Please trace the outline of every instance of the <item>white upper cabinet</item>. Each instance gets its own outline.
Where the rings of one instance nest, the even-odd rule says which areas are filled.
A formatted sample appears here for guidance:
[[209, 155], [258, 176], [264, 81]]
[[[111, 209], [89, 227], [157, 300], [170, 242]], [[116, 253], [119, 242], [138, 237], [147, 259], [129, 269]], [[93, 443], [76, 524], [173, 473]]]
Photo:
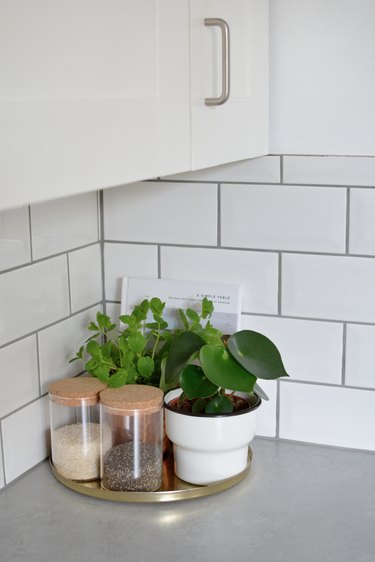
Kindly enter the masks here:
[[[125, 0], [0, 0], [0, 208], [7, 208], [204, 167], [268, 153], [267, 35], [268, 19], [268, 0]], [[221, 18], [227, 22], [230, 30], [230, 97], [223, 106], [206, 106], [204, 98], [220, 96], [222, 76], [222, 38], [218, 26], [205, 26], [204, 18]]]
[[[192, 92], [192, 168], [197, 169], [237, 160], [268, 154], [268, 0], [191, 0]], [[217, 98], [221, 96], [226, 72], [230, 90], [228, 101], [220, 105], [206, 106], [205, 98]], [[225, 49], [225, 35], [218, 25], [204, 25], [204, 19], [217, 19], [224, 20], [223, 26], [228, 30], [229, 38], [228, 50]]]
[[189, 169], [190, 163], [190, 120], [188, 3], [167, 0], [0, 0], [0, 179], [1, 207], [8, 207], [105, 187]]

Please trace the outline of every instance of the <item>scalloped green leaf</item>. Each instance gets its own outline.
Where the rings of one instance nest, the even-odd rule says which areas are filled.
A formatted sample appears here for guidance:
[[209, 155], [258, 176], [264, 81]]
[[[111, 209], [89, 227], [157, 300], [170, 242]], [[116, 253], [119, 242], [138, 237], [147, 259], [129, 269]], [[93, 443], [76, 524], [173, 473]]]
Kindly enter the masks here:
[[285, 370], [279, 351], [273, 342], [264, 335], [254, 331], [248, 330], [243, 330], [231, 335], [227, 342], [227, 346], [230, 353], [234, 358], [244, 369], [258, 378], [270, 380], [285, 376], [289, 376]]
[[168, 386], [172, 385], [176, 386], [178, 383], [180, 374], [187, 364], [192, 356], [199, 351], [201, 347], [205, 344], [204, 340], [196, 334], [189, 331], [187, 331], [182, 333], [172, 342], [167, 359], [165, 371], [165, 382]]
[[188, 397], [190, 399], [211, 397], [219, 388], [209, 380], [204, 373], [202, 368], [196, 365], [187, 365], [180, 375], [180, 385], [184, 392]]
[[228, 389], [251, 393], [256, 381], [256, 377], [244, 369], [240, 364], [236, 362], [225, 347], [209, 345], [204, 345], [200, 351], [200, 362], [205, 374], [210, 381], [218, 386]]
[[233, 405], [231, 401], [228, 397], [222, 395], [218, 395], [208, 402], [205, 408], [205, 413], [210, 414], [220, 414], [231, 413], [233, 410]]

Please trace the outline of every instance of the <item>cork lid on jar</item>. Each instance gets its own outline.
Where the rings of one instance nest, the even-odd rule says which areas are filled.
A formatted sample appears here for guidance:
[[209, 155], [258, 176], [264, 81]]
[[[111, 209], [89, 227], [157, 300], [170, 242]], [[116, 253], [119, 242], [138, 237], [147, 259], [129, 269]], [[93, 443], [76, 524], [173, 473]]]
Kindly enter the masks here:
[[100, 392], [100, 400], [102, 404], [117, 410], [133, 411], [136, 410], [150, 410], [152, 411], [160, 408], [163, 402], [163, 392], [158, 388], [150, 386], [144, 385], [131, 384], [118, 388], [108, 388]]
[[61, 379], [53, 382], [49, 386], [49, 393], [52, 400], [59, 404], [68, 406], [93, 405], [99, 402], [99, 393], [104, 390], [107, 386], [106, 384], [93, 377], [81, 376], [83, 377]]

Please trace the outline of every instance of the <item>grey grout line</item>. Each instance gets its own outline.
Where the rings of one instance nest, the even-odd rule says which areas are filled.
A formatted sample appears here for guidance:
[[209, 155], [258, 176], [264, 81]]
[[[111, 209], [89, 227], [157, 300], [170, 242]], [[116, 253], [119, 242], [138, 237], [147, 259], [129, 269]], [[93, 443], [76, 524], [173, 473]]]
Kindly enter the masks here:
[[352, 385], [345, 385], [341, 384], [327, 383], [323, 381], [312, 381], [308, 380], [294, 379], [292, 375], [290, 375], [290, 378], [285, 378], [281, 381], [277, 381], [278, 384], [306, 385], [322, 387], [336, 388], [339, 389], [359, 390], [369, 392], [375, 392], [375, 387], [364, 387]]
[[19, 337], [0, 345], [0, 350], [25, 339], [31, 336], [36, 334], [36, 333], [54, 326], [72, 318], [75, 316], [98, 306], [102, 306], [102, 301], [97, 301], [97, 302], [73, 313], [57, 320], [49, 324], [38, 328], [31, 332], [24, 334]]
[[38, 380], [39, 391], [39, 395], [40, 397], [42, 393], [41, 376], [40, 356], [40, 354], [39, 335], [37, 331], [35, 335], [36, 337], [36, 344], [37, 360]]
[[47, 396], [48, 396], [48, 392], [45, 392], [45, 393], [26, 403], [14, 410], [8, 413], [0, 419], [0, 421], [2, 421], [8, 418], [27, 407], [41, 400]]
[[72, 248], [68, 250], [54, 254], [49, 255], [45, 257], [23, 263], [19, 265], [9, 268], [0, 271], [0, 275], [13, 272], [22, 269], [50, 260], [54, 259], [54, 258], [63, 256], [69, 253], [72, 253], [98, 244], [100, 242], [97, 241], [89, 243], [88, 244], [77, 247]]
[[284, 164], [283, 155], [280, 155], [280, 184], [284, 184]]
[[329, 257], [359, 258], [368, 259], [375, 259], [375, 254], [349, 254], [333, 252], [323, 252], [315, 251], [282, 249], [278, 248], [273, 249], [263, 248], [242, 247], [232, 246], [225, 246], [221, 245], [220, 247], [213, 245], [186, 244], [163, 242], [139, 242], [124, 240], [125, 241], [113, 240], [105, 240], [105, 243], [112, 244], [144, 245], [152, 246], [171, 247], [182, 248], [201, 249], [224, 250], [232, 250], [257, 253], [268, 253], [277, 254], [281, 252], [285, 254], [308, 256]]
[[350, 192], [350, 188], [347, 188], [346, 193], [346, 221], [345, 242], [345, 251], [346, 255], [350, 255], [349, 242], [350, 244]]
[[100, 233], [100, 240], [101, 262], [101, 270], [102, 292], [102, 305], [103, 313], [106, 314], [106, 300], [105, 298], [106, 294], [105, 271], [104, 240], [104, 201], [103, 190], [100, 190], [98, 198], [99, 209], [98, 220], [98, 226]]
[[30, 257], [32, 263], [33, 261], [33, 245], [32, 230], [31, 211], [31, 205], [29, 205], [28, 208], [29, 229], [30, 248]]
[[161, 247], [160, 243], [157, 247], [157, 273], [158, 279], [161, 279]]
[[234, 185], [249, 185], [293, 187], [299, 187], [304, 188], [304, 187], [331, 188], [337, 189], [335, 188], [345, 189], [348, 187], [355, 189], [368, 189], [372, 190], [375, 189], [375, 185], [351, 185], [347, 183], [343, 184], [315, 183], [293, 182], [284, 182], [278, 181], [279, 182], [268, 181], [246, 181], [242, 180], [234, 181], [214, 179], [210, 180], [204, 179], [189, 179], [169, 180], [166, 179], [161, 182], [170, 183], [187, 183], [191, 184], [198, 183], [217, 184], [219, 183], [227, 185], [227, 184]]
[[347, 336], [347, 324], [346, 321], [343, 325], [343, 336], [342, 343], [343, 341], [342, 356], [342, 383], [343, 387], [345, 385], [346, 377], [346, 356]]
[[218, 183], [217, 190], [217, 247], [221, 247], [221, 183]]
[[282, 253], [280, 252], [278, 256], [278, 307], [278, 316], [282, 316]]
[[66, 257], [67, 266], [68, 280], [68, 286], [69, 306], [69, 316], [73, 315], [72, 314], [72, 303], [71, 284], [70, 266], [69, 259], [69, 255], [67, 252]]

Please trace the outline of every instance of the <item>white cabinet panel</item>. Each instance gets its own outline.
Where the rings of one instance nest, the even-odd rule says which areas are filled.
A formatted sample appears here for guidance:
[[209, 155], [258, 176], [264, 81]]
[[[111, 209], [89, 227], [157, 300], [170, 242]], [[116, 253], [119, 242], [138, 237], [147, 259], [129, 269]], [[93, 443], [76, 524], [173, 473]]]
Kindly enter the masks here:
[[[268, 9], [268, 2], [263, 0], [236, 0], [232, 3], [225, 0], [191, 0], [192, 93], [192, 168], [196, 169], [261, 155], [268, 153]], [[204, 18], [220, 18], [227, 22], [230, 32], [230, 98], [224, 105], [207, 107], [204, 98], [220, 96], [222, 76], [222, 42], [220, 29], [216, 26], [204, 26]]]

